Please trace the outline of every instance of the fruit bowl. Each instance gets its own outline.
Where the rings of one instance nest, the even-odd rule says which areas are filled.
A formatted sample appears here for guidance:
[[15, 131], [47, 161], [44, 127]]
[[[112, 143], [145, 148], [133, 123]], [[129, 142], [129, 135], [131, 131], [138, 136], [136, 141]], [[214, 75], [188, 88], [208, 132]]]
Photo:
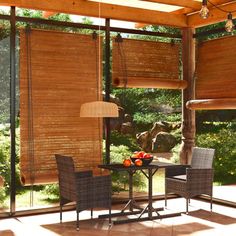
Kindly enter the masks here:
[[146, 166], [150, 164], [153, 160], [153, 156], [152, 156], [148, 158], [142, 158], [134, 157], [130, 157], [131, 161], [135, 164], [135, 162], [138, 158], [139, 159], [142, 161], [142, 166]]

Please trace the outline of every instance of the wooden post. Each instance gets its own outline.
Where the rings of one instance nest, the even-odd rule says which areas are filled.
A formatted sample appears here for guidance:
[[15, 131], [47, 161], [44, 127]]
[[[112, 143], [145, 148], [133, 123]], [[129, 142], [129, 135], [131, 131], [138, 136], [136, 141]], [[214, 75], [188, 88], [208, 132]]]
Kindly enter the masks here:
[[195, 111], [190, 110], [186, 108], [186, 102], [190, 100], [195, 98], [194, 80], [195, 62], [195, 41], [193, 38], [194, 29], [190, 28], [183, 28], [182, 37], [182, 50], [183, 72], [183, 79], [187, 81], [188, 85], [187, 89], [182, 90], [182, 141], [180, 155], [180, 162], [183, 164], [189, 164], [191, 160], [192, 153], [192, 149], [195, 143]]

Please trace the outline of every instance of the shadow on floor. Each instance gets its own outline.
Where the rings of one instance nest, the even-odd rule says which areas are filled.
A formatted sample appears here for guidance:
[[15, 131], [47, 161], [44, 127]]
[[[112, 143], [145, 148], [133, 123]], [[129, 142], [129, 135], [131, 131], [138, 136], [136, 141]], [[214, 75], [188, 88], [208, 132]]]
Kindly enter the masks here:
[[201, 231], [212, 229], [210, 226], [195, 222], [191, 222], [193, 223], [180, 224], [174, 225], [165, 226], [167, 225], [160, 225], [153, 228], [152, 233], [151, 235], [166, 236], [173, 236], [171, 235], [178, 236], [187, 235], [191, 235], [191, 233], [195, 233]]
[[217, 213], [213, 212], [207, 211], [200, 209], [200, 210], [189, 212], [189, 216], [191, 216], [202, 219], [206, 220], [220, 224], [225, 225], [234, 224], [236, 222], [236, 218], [232, 217]]
[[80, 230], [76, 231], [76, 221], [55, 224], [43, 225], [43, 227], [51, 231], [60, 235], [66, 236], [78, 234], [85, 236], [93, 236], [91, 235], [102, 236], [106, 235], [113, 236], [127, 236], [133, 234], [136, 236], [148, 236], [152, 235], [165, 236], [169, 236], [176, 235], [174, 236], [187, 235], [196, 232], [210, 229], [213, 227], [196, 222], [192, 222], [184, 224], [166, 225], [156, 221], [149, 221], [144, 223], [136, 222], [138, 223], [133, 223], [118, 225], [113, 225], [109, 231], [108, 220], [94, 219], [92, 220], [80, 220]]
[[9, 236], [14, 236], [15, 234], [10, 230], [0, 230], [0, 235]]

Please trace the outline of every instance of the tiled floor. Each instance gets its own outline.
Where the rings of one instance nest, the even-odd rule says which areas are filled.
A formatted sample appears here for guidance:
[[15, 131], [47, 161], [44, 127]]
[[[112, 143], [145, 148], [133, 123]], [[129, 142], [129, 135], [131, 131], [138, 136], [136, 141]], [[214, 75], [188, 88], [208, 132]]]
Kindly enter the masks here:
[[[159, 220], [126, 224], [118, 225], [114, 225], [109, 229], [107, 219], [97, 219], [97, 215], [108, 213], [106, 210], [96, 210], [94, 216], [96, 219], [90, 220], [90, 211], [85, 211], [80, 214], [80, 231], [76, 231], [75, 224], [75, 219], [76, 215], [74, 211], [63, 213], [63, 223], [59, 224], [59, 213], [50, 214], [25, 217], [20, 217], [0, 220], [0, 235], [3, 236], [39, 236], [53, 236], [60, 235], [67, 236], [71, 235], [94, 236], [142, 236], [185, 236], [189, 235], [194, 236], [236, 236], [236, 209], [213, 204], [213, 212], [209, 212], [209, 203], [193, 200], [191, 200], [190, 207], [190, 215], [182, 214], [181, 216]], [[173, 199], [168, 201], [168, 209], [164, 212], [177, 211], [184, 211], [185, 207], [185, 200], [180, 198], [181, 199]], [[159, 201], [155, 203], [156, 208], [164, 205], [163, 201]], [[112, 211], [116, 208], [119, 206], [114, 206]]]

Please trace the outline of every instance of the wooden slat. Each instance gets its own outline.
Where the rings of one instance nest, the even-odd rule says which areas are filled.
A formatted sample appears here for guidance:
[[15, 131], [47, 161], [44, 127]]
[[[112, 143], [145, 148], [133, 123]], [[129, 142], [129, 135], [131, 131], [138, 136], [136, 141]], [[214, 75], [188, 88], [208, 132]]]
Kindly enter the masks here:
[[15, 6], [25, 8], [64, 13], [81, 15], [84, 16], [99, 17], [99, 12], [101, 18], [108, 18], [136, 22], [155, 24], [162, 25], [166, 25], [178, 27], [183, 27], [187, 26], [186, 20], [186, 16], [182, 15], [179, 15], [156, 11], [115, 5], [113, 4], [108, 4], [100, 3], [100, 12], [99, 9], [99, 4], [95, 2], [91, 2], [82, 0], [57, 0], [55, 5], [55, 1], [51, 0], [52, 1], [40, 0], [42, 1], [34, 0], [0, 0], [0, 5], [7, 6]]
[[236, 46], [236, 36], [231, 36], [205, 42], [201, 43], [198, 47], [198, 53], [196, 79], [196, 99], [206, 99], [229, 98], [236, 98], [236, 60], [235, 54]]
[[236, 98], [231, 98], [227, 99], [207, 99], [191, 100], [186, 103], [186, 107], [191, 110], [215, 110], [232, 109], [236, 109]]
[[[153, 86], [153, 88], [158, 87], [162, 84], [165, 88], [167, 84], [173, 88], [174, 83], [178, 87], [180, 84], [177, 85], [174, 81], [171, 85], [167, 80], [175, 80], [179, 78], [179, 44], [173, 44], [160, 42], [140, 40], [128, 39], [123, 39], [122, 42], [117, 42], [114, 38], [113, 43], [113, 50], [112, 75], [113, 85], [119, 87], [123, 86], [134, 87], [149, 87]], [[162, 81], [166, 79], [166, 83]]]
[[153, 2], [163, 4], [165, 4], [175, 6], [186, 7], [191, 8], [197, 10], [200, 8], [201, 8], [201, 2], [194, 1], [188, 0], [144, 0], [142, 1]]
[[[97, 93], [99, 90], [99, 100], [101, 97], [101, 82], [98, 77], [98, 64], [100, 55], [100, 63], [102, 62], [102, 54], [99, 50], [99, 40], [94, 40], [91, 35], [83, 35], [49, 31], [35, 30], [31, 30], [30, 37], [31, 46], [27, 55], [27, 39], [23, 29], [20, 33], [20, 110], [21, 114], [20, 119], [20, 166], [22, 183], [26, 185], [35, 184], [51, 183], [57, 180], [56, 164], [54, 155], [59, 154], [73, 156], [74, 158], [76, 167], [82, 169], [92, 169], [102, 162], [101, 161], [102, 120], [97, 118], [91, 119], [80, 118], [80, 107], [82, 103], [97, 100]], [[32, 97], [30, 106], [28, 99], [29, 92], [28, 87], [28, 81], [27, 58], [31, 55]], [[33, 135], [28, 134], [32, 123]], [[102, 45], [102, 38], [100, 41], [100, 48]], [[33, 142], [33, 149], [29, 144]], [[102, 64], [100, 65], [102, 73]], [[31, 117], [31, 124], [29, 117]]]

